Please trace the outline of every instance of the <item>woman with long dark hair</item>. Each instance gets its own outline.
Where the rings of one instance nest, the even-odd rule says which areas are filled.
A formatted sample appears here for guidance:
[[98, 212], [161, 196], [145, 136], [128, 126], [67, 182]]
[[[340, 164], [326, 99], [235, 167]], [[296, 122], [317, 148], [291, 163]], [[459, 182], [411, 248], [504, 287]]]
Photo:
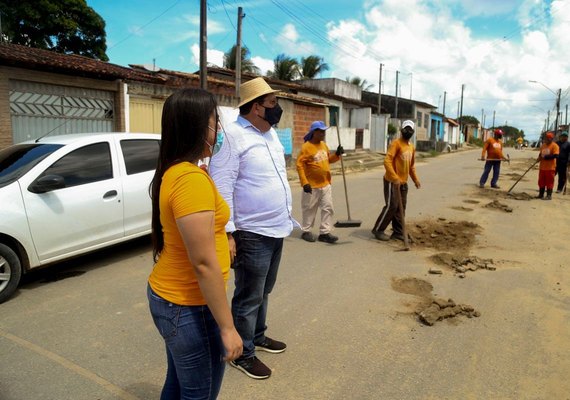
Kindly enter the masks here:
[[242, 341], [234, 326], [225, 291], [230, 265], [230, 253], [225, 227], [231, 212], [207, 173], [196, 165], [200, 159], [212, 156], [212, 150], [216, 141], [219, 124], [216, 101], [213, 95], [201, 89], [182, 89], [171, 95], [165, 102], [162, 115], [162, 134], [159, 161], [151, 186], [152, 208], [152, 234], [154, 267], [148, 282], [149, 307], [155, 324], [166, 344], [167, 362], [167, 375], [160, 399], [216, 399], [220, 389], [226, 361], [234, 360], [241, 355], [243, 348]]

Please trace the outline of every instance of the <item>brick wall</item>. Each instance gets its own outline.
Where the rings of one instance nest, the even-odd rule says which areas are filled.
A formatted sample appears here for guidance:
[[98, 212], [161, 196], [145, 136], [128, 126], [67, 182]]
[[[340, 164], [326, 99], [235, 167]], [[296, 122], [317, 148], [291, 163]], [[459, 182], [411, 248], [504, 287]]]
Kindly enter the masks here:
[[299, 152], [304, 141], [303, 138], [310, 128], [311, 123], [317, 120], [325, 121], [326, 117], [326, 107], [322, 106], [295, 103], [294, 107], [293, 126], [293, 157], [296, 157]]

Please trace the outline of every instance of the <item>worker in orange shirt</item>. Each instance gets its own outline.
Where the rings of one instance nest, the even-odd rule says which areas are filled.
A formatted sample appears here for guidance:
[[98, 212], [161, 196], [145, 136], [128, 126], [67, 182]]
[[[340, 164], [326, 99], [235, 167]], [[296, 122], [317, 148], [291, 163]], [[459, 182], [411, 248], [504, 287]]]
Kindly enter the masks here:
[[[311, 125], [309, 132], [304, 137], [305, 142], [302, 147], [296, 163], [298, 173], [303, 190], [301, 202], [302, 210], [302, 222], [301, 227], [303, 232], [301, 238], [306, 241], [313, 242], [317, 240], [327, 243], [334, 243], [338, 240], [337, 236], [331, 234], [333, 226], [332, 219], [334, 213], [332, 195], [330, 164], [338, 161], [344, 152], [343, 148], [339, 145], [334, 153], [330, 153], [328, 147], [324, 141], [325, 131], [329, 128], [321, 121], [314, 121]], [[318, 239], [311, 233], [319, 206], [321, 210], [321, 221]]]
[[501, 161], [505, 159], [502, 152], [503, 147], [502, 142], [503, 131], [500, 129], [495, 129], [493, 138], [489, 138], [485, 143], [482, 151], [481, 160], [486, 160], [483, 173], [480, 178], [479, 187], [483, 188], [488, 178], [491, 168], [493, 171], [493, 175], [491, 181], [491, 187], [497, 189], [501, 188], [497, 184], [499, 178], [500, 172]]
[[[545, 139], [540, 149], [538, 158], [539, 164], [539, 175], [538, 179], [539, 193], [538, 198], [545, 200], [551, 200], [555, 177], [557, 158], [559, 154], [559, 146], [553, 142], [554, 138], [554, 132], [546, 132]], [[546, 190], [546, 198], [544, 196]]]

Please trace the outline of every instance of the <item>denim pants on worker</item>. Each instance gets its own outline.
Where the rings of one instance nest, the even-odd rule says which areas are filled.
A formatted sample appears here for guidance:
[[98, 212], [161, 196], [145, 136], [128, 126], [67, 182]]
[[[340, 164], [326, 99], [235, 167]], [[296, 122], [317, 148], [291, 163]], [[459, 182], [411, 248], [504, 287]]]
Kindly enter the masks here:
[[235, 326], [243, 341], [243, 352], [242, 359], [249, 358], [255, 355], [255, 344], [260, 344], [265, 340], [266, 320], [268, 305], [268, 297], [272, 290], [276, 281], [283, 245], [283, 238], [273, 238], [250, 232], [237, 230], [233, 233], [236, 244], [237, 253], [234, 261], [235, 289], [232, 301], [232, 313]]
[[483, 173], [480, 179], [480, 185], [484, 185], [488, 178], [491, 168], [493, 171], [493, 175], [491, 181], [491, 187], [496, 186], [499, 178], [501, 162], [500, 160], [491, 160], [493, 161], [486, 160]]
[[225, 365], [223, 360], [224, 350], [218, 325], [207, 306], [183, 306], [170, 303], [154, 293], [149, 285], [147, 292], [150, 311], [155, 324], [166, 344], [167, 362], [167, 374], [160, 400], [183, 399], [216, 399], [221, 387]]

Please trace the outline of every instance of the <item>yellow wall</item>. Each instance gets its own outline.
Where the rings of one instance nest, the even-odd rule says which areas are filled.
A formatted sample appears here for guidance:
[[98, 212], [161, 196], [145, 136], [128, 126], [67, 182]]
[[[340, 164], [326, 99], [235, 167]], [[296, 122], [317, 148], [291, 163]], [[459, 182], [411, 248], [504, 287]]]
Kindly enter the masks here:
[[130, 97], [129, 105], [130, 109], [130, 132], [151, 133], [161, 133], [161, 117], [164, 100], [160, 100], [136, 98]]

